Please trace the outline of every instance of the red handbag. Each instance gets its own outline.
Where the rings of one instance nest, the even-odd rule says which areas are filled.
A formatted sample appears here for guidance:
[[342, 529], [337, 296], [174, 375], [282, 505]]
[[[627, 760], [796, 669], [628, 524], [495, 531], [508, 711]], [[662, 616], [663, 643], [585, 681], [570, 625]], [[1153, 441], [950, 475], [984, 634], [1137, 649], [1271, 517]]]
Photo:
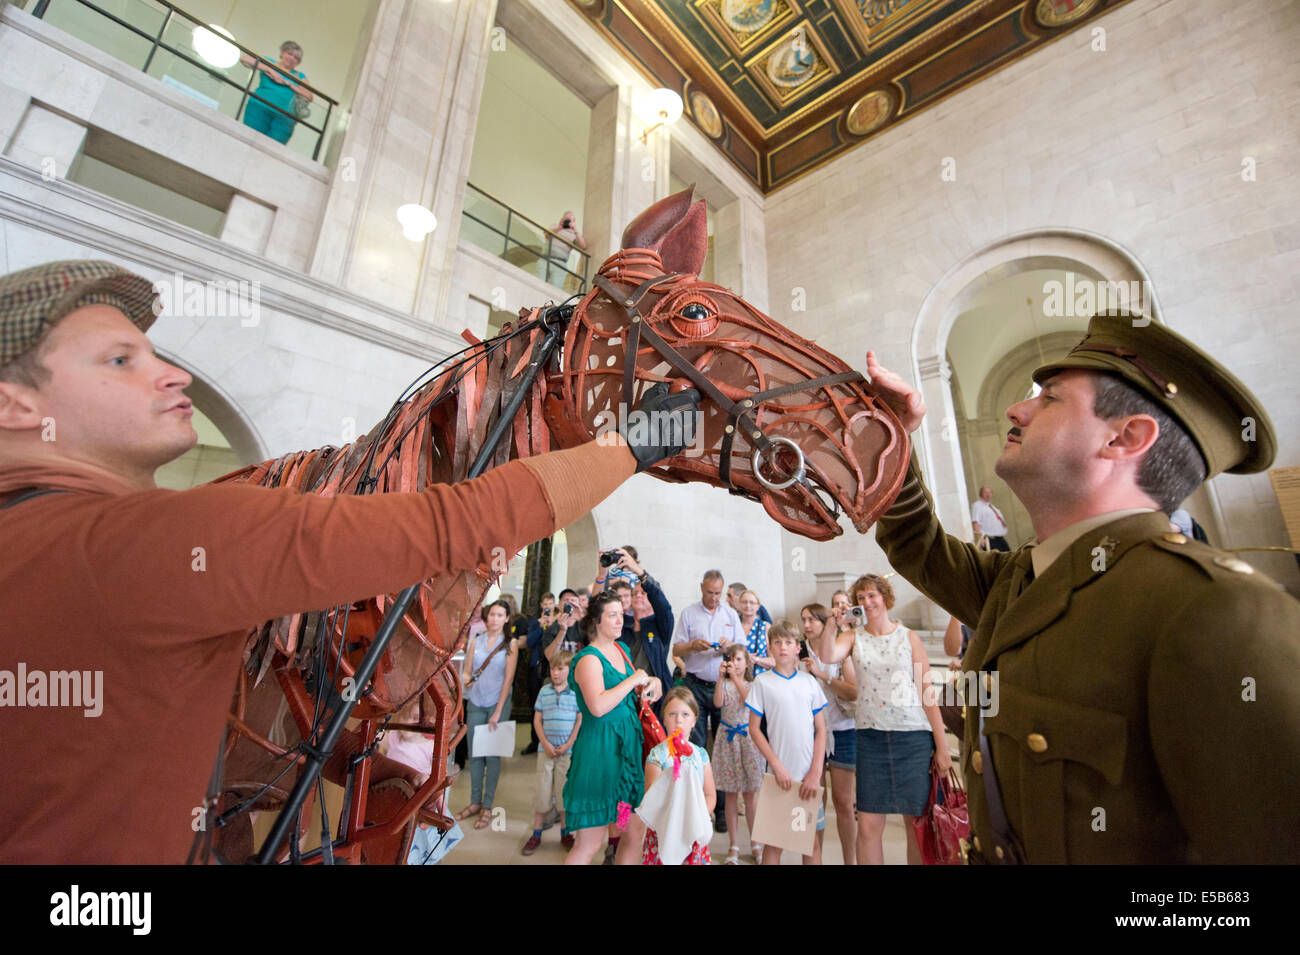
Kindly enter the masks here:
[[[643, 761], [647, 758], [651, 750], [666, 739], [666, 734], [660, 721], [644, 698], [639, 688], [634, 691], [637, 702], [637, 708], [643, 735]], [[622, 645], [616, 642], [620, 652], [630, 669], [636, 670]]]
[[913, 819], [913, 826], [923, 863], [927, 865], [958, 865], [962, 863], [961, 840], [969, 838], [970, 828], [966, 794], [954, 771], [950, 768], [947, 779], [941, 779], [938, 773], [931, 771], [931, 787], [924, 814]]

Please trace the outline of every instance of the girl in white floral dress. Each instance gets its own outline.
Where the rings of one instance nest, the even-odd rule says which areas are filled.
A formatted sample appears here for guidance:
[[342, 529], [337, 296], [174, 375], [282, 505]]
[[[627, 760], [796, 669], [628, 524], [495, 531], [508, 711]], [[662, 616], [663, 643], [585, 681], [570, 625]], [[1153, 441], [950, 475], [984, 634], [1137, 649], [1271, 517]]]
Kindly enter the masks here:
[[[738, 822], [738, 797], [744, 797], [747, 824], [751, 826], [755, 817], [757, 792], [761, 788], [764, 770], [762, 758], [748, 734], [749, 712], [745, 703], [753, 677], [751, 661], [746, 646], [737, 643], [730, 646], [724, 654], [715, 688], [714, 705], [720, 707], [720, 724], [715, 737], [713, 753], [713, 769], [716, 789], [726, 795], [725, 816], [731, 843], [725, 864], [738, 864], [739, 848], [736, 842]], [[762, 847], [752, 843], [754, 853], [761, 855]]]

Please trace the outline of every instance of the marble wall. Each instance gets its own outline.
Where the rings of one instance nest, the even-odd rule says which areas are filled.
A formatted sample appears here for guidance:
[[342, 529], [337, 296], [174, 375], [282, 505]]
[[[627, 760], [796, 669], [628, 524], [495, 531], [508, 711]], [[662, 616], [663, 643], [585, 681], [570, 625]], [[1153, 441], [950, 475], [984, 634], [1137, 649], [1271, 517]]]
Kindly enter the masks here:
[[[774, 314], [861, 367], [866, 348], [913, 382], [926, 383], [933, 424], [919, 435], [923, 461], [941, 499], [941, 514], [951, 532], [969, 538], [968, 490], [949, 441], [941, 440], [937, 423], [945, 413], [940, 362], [945, 328], [927, 319], [960, 292], [944, 283], [981, 253], [1019, 237], [1025, 259], [1048, 254], [1057, 234], [1067, 232], [1110, 249], [1152, 281], [1164, 322], [1211, 352], [1254, 390], [1271, 415], [1279, 436], [1278, 467], [1300, 463], [1300, 406], [1292, 395], [1291, 371], [1300, 359], [1300, 326], [1295, 319], [1300, 257], [1300, 89], [1295, 80], [1300, 6], [1255, 0], [1225, 5], [1214, 0], [1134, 0], [1095, 22], [1104, 32], [1104, 51], [1087, 28], [1070, 33], [767, 198], [768, 271]], [[1228, 547], [1287, 543], [1268, 475], [1218, 477], [1208, 486], [1221, 544]], [[873, 538], [852, 535], [816, 548], [809, 575], [786, 574], [786, 595], [793, 601], [815, 590], [814, 572], [885, 568]], [[1299, 593], [1300, 574], [1290, 556], [1246, 553], [1245, 558]], [[794, 287], [807, 289], [807, 313], [794, 314], [788, 308]], [[900, 595], [905, 606], [917, 604], [914, 590]]]

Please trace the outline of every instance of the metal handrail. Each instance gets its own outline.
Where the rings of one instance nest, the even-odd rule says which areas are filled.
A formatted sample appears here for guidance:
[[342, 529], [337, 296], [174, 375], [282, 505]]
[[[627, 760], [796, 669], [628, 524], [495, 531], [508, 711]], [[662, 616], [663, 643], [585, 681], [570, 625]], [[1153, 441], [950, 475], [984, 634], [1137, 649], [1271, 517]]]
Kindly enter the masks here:
[[519, 219], [543, 233], [552, 242], [558, 242], [579, 253], [582, 272], [575, 272], [551, 258], [549, 246], [540, 257], [547, 261], [546, 283], [559, 287], [559, 283], [551, 281], [552, 271], [572, 276], [580, 282], [579, 291], [586, 291], [590, 254], [548, 228], [515, 210], [506, 203], [489, 193], [467, 182], [467, 190], [476, 193], [506, 211], [505, 231], [463, 209], [461, 215], [504, 239], [500, 257], [507, 255], [513, 245], [522, 248], [532, 248], [511, 235], [514, 220]]
[[[88, 0], [74, 0], [140, 37], [151, 41], [151, 48], [142, 70], [147, 72], [160, 48], [200, 69], [221, 83], [242, 90], [240, 103], [235, 112], [235, 119], [246, 109], [247, 102], [251, 98], [316, 133], [318, 138], [311, 159], [318, 160], [325, 133], [334, 109], [339, 103], [310, 84], [287, 72], [250, 49], [228, 38], [222, 38], [246, 55], [268, 65], [295, 85], [309, 90], [313, 95], [326, 103], [326, 113], [321, 126], [317, 127], [265, 99], [252, 91], [253, 80], [260, 72], [256, 65], [250, 68], [249, 78], [241, 88], [238, 83], [182, 50], [163, 41], [163, 36], [175, 13], [193, 25], [207, 29], [208, 25], [166, 0], [149, 0], [167, 11], [156, 34], [150, 34]], [[39, 0], [31, 12], [34, 17], [43, 19], [52, 0]]]

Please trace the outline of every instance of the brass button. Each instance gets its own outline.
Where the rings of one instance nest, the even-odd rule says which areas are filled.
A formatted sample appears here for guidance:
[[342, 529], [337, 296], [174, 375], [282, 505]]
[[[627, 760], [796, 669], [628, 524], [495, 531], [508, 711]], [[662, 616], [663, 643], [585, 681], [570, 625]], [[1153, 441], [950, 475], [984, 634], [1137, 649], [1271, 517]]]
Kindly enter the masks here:
[[998, 859], [1001, 860], [1004, 858], [1005, 854], [1003, 849], [1000, 845], [995, 847], [995, 854]]
[[1166, 392], [1170, 397], [1177, 395], [1179, 390], [1176, 384], [1172, 382], [1169, 382], [1166, 387]]
[[1026, 737], [1026, 742], [1032, 752], [1039, 753], [1045, 752], [1048, 748], [1048, 743], [1043, 735], [1036, 733], [1031, 733]]
[[1254, 573], [1254, 569], [1252, 565], [1239, 558], [1228, 555], [1215, 556], [1213, 562], [1217, 565], [1234, 572], [1245, 575], [1249, 575]]
[[977, 852], [982, 852], [980, 841], [977, 836], [973, 838], [973, 846]]
[[1187, 544], [1188, 538], [1181, 533], [1170, 532], [1163, 535], [1163, 539], [1167, 542], [1175, 544]]
[[982, 754], [979, 750], [973, 753], [972, 760], [972, 767], [977, 774], [982, 774]]

